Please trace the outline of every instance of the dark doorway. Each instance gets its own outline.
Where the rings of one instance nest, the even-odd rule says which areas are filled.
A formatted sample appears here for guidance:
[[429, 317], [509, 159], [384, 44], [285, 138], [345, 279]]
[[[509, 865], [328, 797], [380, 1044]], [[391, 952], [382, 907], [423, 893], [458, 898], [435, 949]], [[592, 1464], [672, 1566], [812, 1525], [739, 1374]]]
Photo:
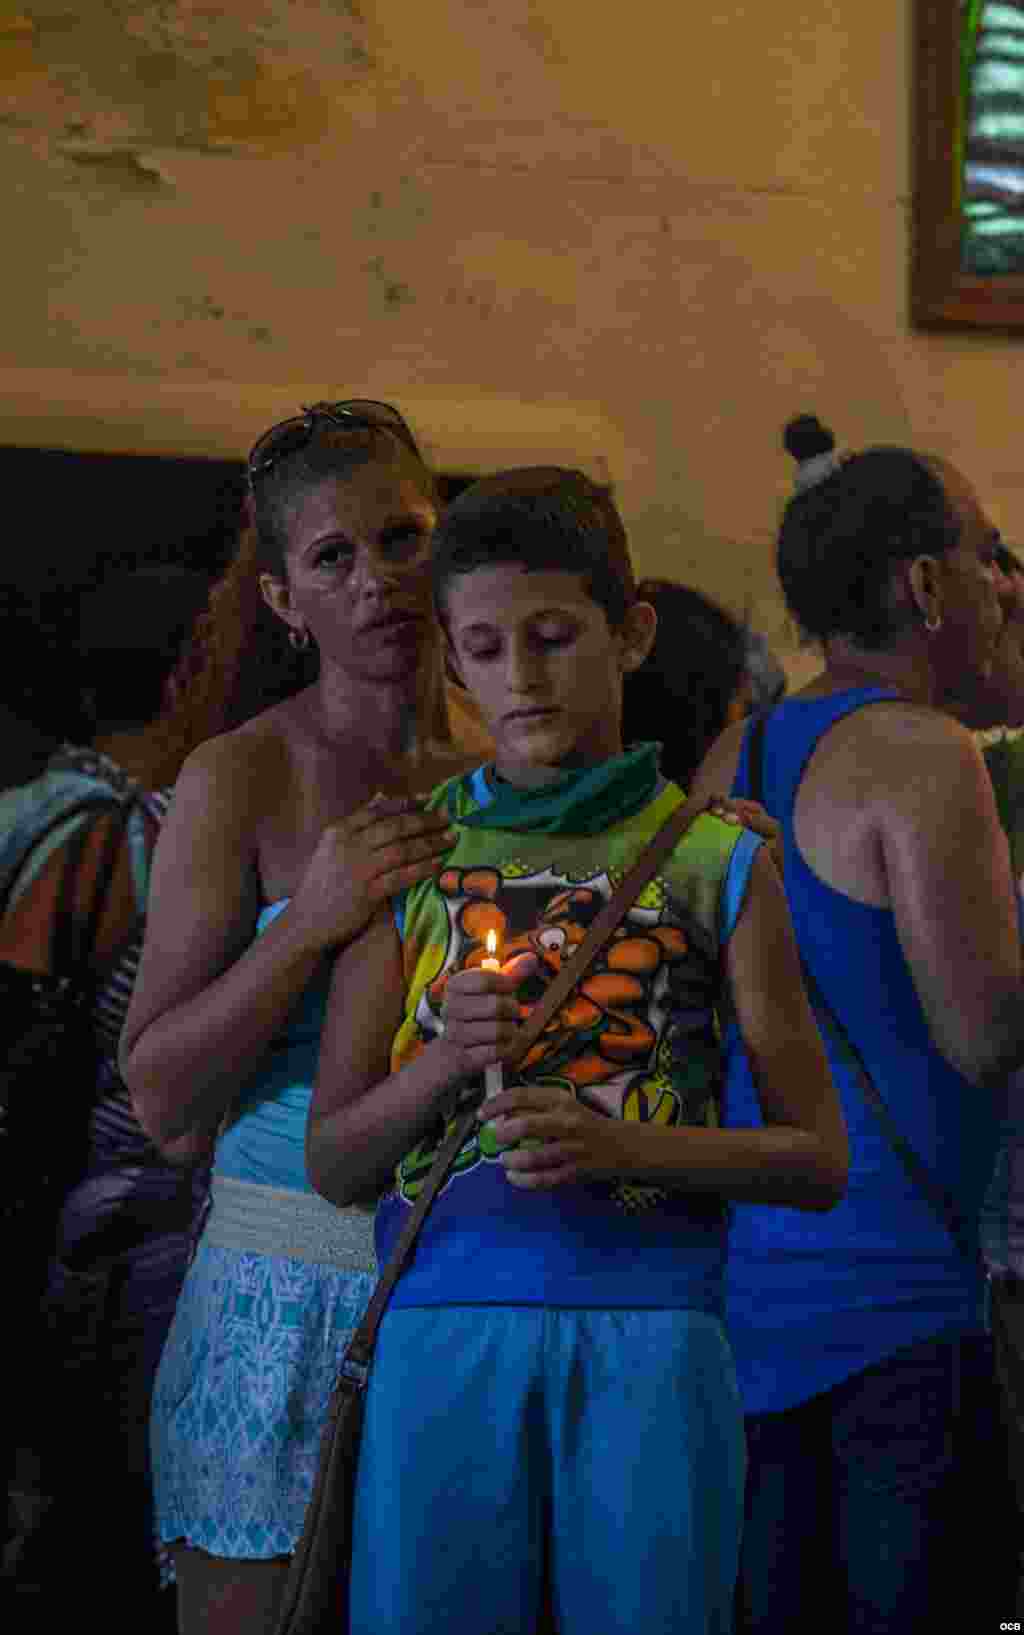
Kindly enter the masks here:
[[[78, 717], [74, 654], [78, 598], [85, 588], [102, 583], [112, 574], [145, 563], [183, 562], [214, 581], [224, 569], [238, 538], [245, 488], [244, 461], [85, 453], [0, 446], [0, 477], [11, 521], [0, 579], [0, 622], [2, 653], [0, 676], [0, 729], [6, 748], [3, 783], [29, 778], [55, 743], [74, 733]], [[445, 473], [438, 478], [443, 503], [447, 503], [476, 479], [471, 474]], [[19, 777], [10, 776], [16, 760]]]
[[19, 765], [36, 737], [41, 755], [51, 742], [73, 734], [78, 713], [74, 652], [78, 598], [83, 590], [142, 562], [184, 562], [213, 580], [223, 568], [237, 536], [244, 487], [242, 462], [96, 454], [0, 447], [0, 482], [7, 499], [10, 522], [0, 582], [0, 618], [3, 635], [2, 703], [8, 720], [4, 738], [19, 743]]

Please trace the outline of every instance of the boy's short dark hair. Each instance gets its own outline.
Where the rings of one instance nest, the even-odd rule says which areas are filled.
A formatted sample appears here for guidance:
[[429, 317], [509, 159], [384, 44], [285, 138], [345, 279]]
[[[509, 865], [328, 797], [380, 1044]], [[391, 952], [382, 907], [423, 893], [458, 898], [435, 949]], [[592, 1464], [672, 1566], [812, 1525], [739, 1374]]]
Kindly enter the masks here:
[[610, 628], [618, 630], [637, 595], [625, 529], [608, 489], [575, 470], [553, 467], [534, 467], [501, 472], [478, 481], [462, 492], [445, 511], [434, 537], [432, 561], [433, 592], [439, 615], [444, 623], [447, 591], [453, 579], [481, 568], [511, 563], [529, 570], [561, 571], [581, 575], [586, 592], [605, 612]]

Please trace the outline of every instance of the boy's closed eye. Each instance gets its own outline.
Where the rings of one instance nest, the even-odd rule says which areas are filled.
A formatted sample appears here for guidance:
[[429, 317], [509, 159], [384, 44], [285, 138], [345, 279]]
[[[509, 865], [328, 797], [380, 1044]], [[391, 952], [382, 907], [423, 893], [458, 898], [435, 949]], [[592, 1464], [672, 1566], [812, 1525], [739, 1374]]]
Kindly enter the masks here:
[[[534, 642], [543, 647], [556, 647], [568, 645], [576, 638], [577, 631], [563, 631], [551, 634], [538, 632], [532, 638]], [[474, 662], [479, 662], [499, 656], [501, 646], [497, 643], [490, 643], [485, 646], [468, 646], [465, 650], [466, 656]]]

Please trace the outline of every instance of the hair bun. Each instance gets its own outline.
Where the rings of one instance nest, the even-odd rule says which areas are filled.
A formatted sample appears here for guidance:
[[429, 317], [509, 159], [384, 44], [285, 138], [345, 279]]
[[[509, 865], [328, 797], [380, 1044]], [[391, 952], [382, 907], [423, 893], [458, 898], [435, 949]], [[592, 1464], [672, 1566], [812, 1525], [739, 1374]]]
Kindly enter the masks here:
[[815, 457], [833, 452], [836, 445], [832, 432], [813, 415], [801, 415], [790, 420], [785, 426], [783, 441], [786, 451], [801, 464]]

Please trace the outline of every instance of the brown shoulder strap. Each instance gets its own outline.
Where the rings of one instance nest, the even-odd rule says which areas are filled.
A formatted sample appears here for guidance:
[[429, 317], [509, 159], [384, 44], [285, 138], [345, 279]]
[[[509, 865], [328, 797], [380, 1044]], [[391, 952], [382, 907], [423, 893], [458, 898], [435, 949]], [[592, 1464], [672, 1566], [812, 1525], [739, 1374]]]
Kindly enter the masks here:
[[542, 1033], [550, 1020], [577, 986], [626, 914], [701, 812], [707, 808], [708, 800], [690, 799], [682, 801], [651, 840], [596, 918], [569, 962], [563, 966], [521, 1029], [517, 1042], [516, 1061], [525, 1056]]
[[[570, 962], [562, 968], [521, 1030], [512, 1064], [523, 1058], [588, 970], [625, 915], [708, 802], [691, 798], [682, 802], [654, 836], [592, 924]], [[391, 1292], [409, 1260], [428, 1211], [445, 1182], [457, 1156], [476, 1123], [476, 1105], [460, 1113], [442, 1145], [378, 1283], [364, 1317], [347, 1349], [341, 1371], [359, 1380], [365, 1378], [374, 1347], [377, 1331]], [[448, 1095], [473, 1081], [465, 1078], [447, 1087]]]

